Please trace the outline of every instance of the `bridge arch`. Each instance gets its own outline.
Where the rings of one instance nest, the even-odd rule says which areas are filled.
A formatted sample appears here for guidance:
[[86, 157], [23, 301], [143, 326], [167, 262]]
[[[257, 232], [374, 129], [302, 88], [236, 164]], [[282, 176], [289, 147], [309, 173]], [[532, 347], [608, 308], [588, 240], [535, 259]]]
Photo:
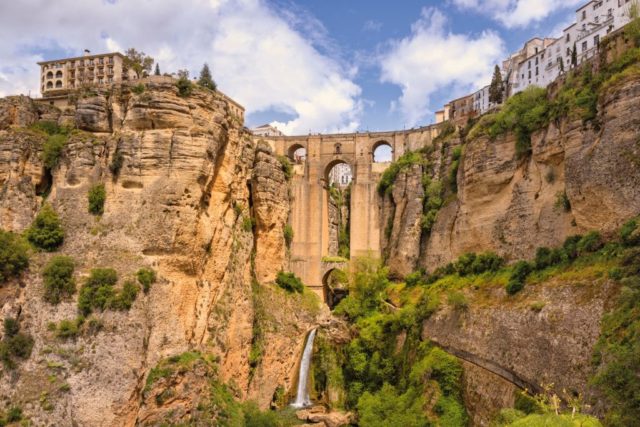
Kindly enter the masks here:
[[[353, 179], [354, 175], [354, 168], [352, 164], [344, 158], [334, 158], [325, 165], [324, 168], [323, 178], [324, 178], [325, 187], [329, 187], [333, 183], [343, 186], [350, 184]], [[350, 177], [349, 176], [348, 182], [331, 182], [336, 180], [342, 173], [346, 173], [346, 169], [348, 169]]]
[[302, 163], [306, 160], [307, 154], [307, 150], [305, 146], [299, 143], [295, 143], [290, 146], [287, 151], [287, 157], [295, 163]]
[[387, 163], [393, 161], [394, 152], [393, 147], [391, 143], [385, 140], [378, 140], [372, 144], [371, 148], [372, 160], [375, 163]]
[[337, 304], [348, 295], [348, 277], [346, 272], [341, 267], [334, 267], [328, 269], [324, 274], [322, 279], [323, 293], [323, 299], [330, 309], [334, 309]]

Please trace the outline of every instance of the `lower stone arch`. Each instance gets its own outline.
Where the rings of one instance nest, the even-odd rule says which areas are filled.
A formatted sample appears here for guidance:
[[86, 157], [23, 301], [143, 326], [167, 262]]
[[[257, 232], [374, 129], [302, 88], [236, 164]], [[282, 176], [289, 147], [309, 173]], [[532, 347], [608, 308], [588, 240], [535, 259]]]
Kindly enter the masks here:
[[306, 147], [301, 144], [293, 144], [288, 148], [287, 153], [288, 158], [295, 163], [299, 164], [305, 162], [307, 154]]
[[353, 165], [347, 160], [341, 158], [337, 158], [332, 160], [324, 166], [324, 171], [323, 176], [326, 187], [330, 186], [330, 174], [333, 169], [337, 166], [343, 164], [348, 166], [351, 172], [351, 180], [355, 179], [355, 173]]
[[330, 309], [334, 309], [337, 304], [348, 295], [348, 277], [346, 273], [342, 268], [335, 267], [327, 270], [323, 276], [322, 281], [323, 296], [324, 302], [328, 305]]

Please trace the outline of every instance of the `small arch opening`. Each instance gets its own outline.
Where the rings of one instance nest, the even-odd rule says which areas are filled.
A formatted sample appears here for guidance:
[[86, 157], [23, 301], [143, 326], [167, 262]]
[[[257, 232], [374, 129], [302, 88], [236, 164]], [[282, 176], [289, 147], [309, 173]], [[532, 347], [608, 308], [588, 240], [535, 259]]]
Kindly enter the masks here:
[[56, 78], [62, 78], [63, 74], [62, 71], [57, 71], [56, 74]]
[[49, 89], [53, 88], [53, 84], [50, 80], [46, 85], [47, 89]]
[[380, 141], [374, 145], [373, 150], [373, 159], [374, 163], [388, 163], [392, 162], [393, 158], [393, 149], [391, 145], [385, 141]]
[[296, 164], [301, 164], [305, 162], [307, 154], [306, 148], [299, 144], [295, 144], [290, 147], [288, 151], [288, 156], [290, 160]]
[[55, 87], [58, 88], [62, 88], [63, 84], [62, 81], [58, 80], [59, 81], [56, 81]]
[[334, 268], [325, 273], [322, 281], [323, 285], [323, 294], [325, 303], [333, 310], [348, 294], [348, 276], [344, 270], [338, 268]]
[[49, 71], [46, 76], [48, 80], [49, 79], [53, 78], [53, 72]]

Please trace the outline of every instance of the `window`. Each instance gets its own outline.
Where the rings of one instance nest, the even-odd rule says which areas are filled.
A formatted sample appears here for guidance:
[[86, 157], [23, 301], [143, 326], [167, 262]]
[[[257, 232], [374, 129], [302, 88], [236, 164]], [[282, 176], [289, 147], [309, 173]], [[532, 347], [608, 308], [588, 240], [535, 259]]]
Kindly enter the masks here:
[[539, 70], [537, 66], [535, 70], [535, 75], [538, 76], [539, 74]]
[[50, 80], [46, 85], [47, 89], [49, 89], [53, 88], [53, 84]]
[[594, 46], [599, 46], [600, 42], [599, 34], [598, 36], [597, 34], [594, 38]]
[[587, 50], [588, 46], [588, 42], [586, 41], [582, 43], [582, 51], [585, 52]]
[[57, 82], [56, 80], [56, 84], [55, 87], [58, 88], [62, 88], [63, 84], [62, 85], [62, 81], [58, 80]]
[[62, 71], [57, 71], [56, 74], [56, 78], [62, 78]]
[[569, 42], [571, 38], [570, 35], [570, 33], [567, 33], [566, 36], [566, 42]]
[[49, 79], [53, 78], [53, 74], [50, 70], [46, 75], [47, 79]]
[[528, 78], [531, 79], [531, 75], [532, 77], [531, 72], [532, 71], [529, 71], [528, 74]]
[[582, 13], [582, 19], [583, 21], [586, 20], [586, 10], [583, 10]]

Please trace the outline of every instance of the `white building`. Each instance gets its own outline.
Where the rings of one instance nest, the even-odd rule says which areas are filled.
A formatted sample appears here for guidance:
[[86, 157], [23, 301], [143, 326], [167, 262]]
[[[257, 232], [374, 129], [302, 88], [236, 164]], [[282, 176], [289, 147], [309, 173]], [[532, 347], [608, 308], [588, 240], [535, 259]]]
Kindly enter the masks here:
[[500, 105], [489, 101], [490, 95], [490, 85], [487, 85], [473, 94], [473, 109], [480, 115], [481, 115]]
[[265, 124], [250, 130], [254, 135], [259, 136], [268, 137], [281, 136], [285, 136], [282, 132], [275, 127], [269, 124]]
[[600, 43], [608, 34], [621, 28], [629, 22], [629, 9], [634, 0], [591, 0], [576, 10], [576, 22], [563, 30], [563, 36], [557, 39], [531, 39], [521, 51], [513, 55], [503, 63], [503, 68], [509, 79], [509, 96], [522, 91], [533, 85], [545, 88], [565, 71], [571, 68], [572, 53], [575, 45], [577, 53], [577, 61], [578, 65], [594, 56]]

